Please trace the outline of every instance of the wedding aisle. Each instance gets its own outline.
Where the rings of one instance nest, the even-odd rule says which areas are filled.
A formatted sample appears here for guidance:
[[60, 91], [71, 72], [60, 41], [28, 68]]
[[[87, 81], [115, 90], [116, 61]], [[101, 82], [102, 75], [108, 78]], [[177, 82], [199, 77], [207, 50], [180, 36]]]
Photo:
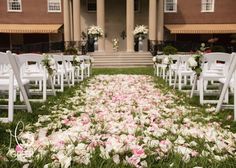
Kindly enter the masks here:
[[8, 157], [16, 160], [26, 166], [33, 165], [42, 165], [46, 168], [51, 167], [85, 167], [86, 164], [89, 167], [161, 167], [205, 167], [210, 164], [215, 167], [221, 165], [227, 160], [235, 160], [236, 156], [236, 135], [225, 128], [222, 128], [219, 123], [213, 121], [211, 117], [205, 117], [200, 113], [198, 108], [187, 105], [181, 104], [181, 98], [170, 92], [167, 93], [160, 89], [156, 88], [153, 77], [145, 75], [99, 75], [90, 79], [86, 88], [79, 90], [63, 104], [58, 105], [51, 108], [52, 114], [40, 116], [38, 122], [31, 126], [27, 126], [25, 132], [20, 134], [19, 143], [16, 147], [8, 152]]

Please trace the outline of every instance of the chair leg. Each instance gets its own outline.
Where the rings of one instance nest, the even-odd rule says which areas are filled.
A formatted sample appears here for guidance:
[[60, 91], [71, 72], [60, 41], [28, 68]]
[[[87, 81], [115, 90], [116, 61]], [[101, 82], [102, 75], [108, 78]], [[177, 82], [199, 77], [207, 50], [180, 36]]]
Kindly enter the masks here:
[[42, 81], [40, 79], [39, 84], [39, 91], [42, 91]]
[[187, 85], [187, 76], [184, 76], [184, 84]]
[[203, 96], [204, 92], [204, 87], [203, 89], [204, 85], [204, 80], [201, 78], [200, 77], [199, 83], [200, 87], [199, 85], [200, 89], [199, 87], [200, 91], [200, 104], [203, 105], [204, 103], [204, 94]]
[[174, 82], [174, 88], [173, 86], [174, 90], [176, 88], [177, 78], [177, 73], [175, 71]]
[[182, 75], [180, 73], [179, 75], [178, 88], [178, 90], [182, 90]]
[[14, 88], [14, 102], [15, 102], [17, 97], [16, 88]]
[[90, 65], [88, 68], [88, 77], [90, 77]]
[[60, 76], [61, 80], [60, 79], [61, 84], [60, 82], [61, 85], [61, 87], [60, 91], [63, 92], [64, 90], [64, 75], [62, 73]]
[[235, 71], [233, 75], [234, 77], [234, 83], [233, 81], [234, 87], [234, 120], [236, 120], [236, 73]]
[[8, 118], [9, 122], [12, 122], [13, 121], [14, 105], [14, 79], [13, 75], [14, 74], [10, 75], [10, 79], [9, 84], [10, 82], [9, 86], [8, 105]]
[[83, 82], [84, 78], [84, 69], [82, 67], [81, 72], [81, 79]]
[[172, 84], [172, 72], [173, 71], [169, 70], [169, 86], [173, 85]]
[[74, 71], [71, 72], [72, 80], [72, 84], [74, 87], [75, 81], [75, 76]]
[[[234, 120], [236, 120], [236, 87], [235, 87], [234, 90]], [[234, 83], [234, 87], [235, 85], [236, 86], [236, 83], [235, 81]], [[236, 81], [236, 78], [234, 80]], [[235, 76], [236, 76], [236, 75], [235, 74]]]
[[43, 80], [43, 91], [42, 89], [43, 93], [43, 101], [46, 101], [47, 93], [46, 94], [47, 88], [46, 76]]
[[165, 78], [165, 68], [163, 68], [162, 71], [162, 76], [164, 80]]
[[159, 68], [160, 67], [156, 66], [156, 74], [159, 78]]

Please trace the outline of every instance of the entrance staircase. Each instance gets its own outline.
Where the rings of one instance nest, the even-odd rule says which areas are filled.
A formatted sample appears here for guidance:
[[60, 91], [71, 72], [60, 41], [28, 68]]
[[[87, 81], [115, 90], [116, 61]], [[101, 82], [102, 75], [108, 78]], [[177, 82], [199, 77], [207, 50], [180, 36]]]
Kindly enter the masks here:
[[147, 52], [95, 52], [90, 54], [94, 59], [94, 64], [93, 62], [94, 67], [99, 68], [104, 68], [104, 67], [108, 68], [113, 67], [117, 68], [128, 67], [146, 67], [151, 66], [153, 65], [151, 53]]

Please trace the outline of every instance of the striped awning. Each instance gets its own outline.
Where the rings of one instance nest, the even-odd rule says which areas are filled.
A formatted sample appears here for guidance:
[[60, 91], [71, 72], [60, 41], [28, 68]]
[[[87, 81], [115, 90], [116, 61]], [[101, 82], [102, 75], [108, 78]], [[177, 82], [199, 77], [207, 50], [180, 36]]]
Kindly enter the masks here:
[[59, 28], [63, 25], [61, 24], [0, 24], [0, 33], [58, 33]]
[[164, 26], [173, 34], [219, 34], [232, 33], [236, 33], [236, 24], [168, 24]]

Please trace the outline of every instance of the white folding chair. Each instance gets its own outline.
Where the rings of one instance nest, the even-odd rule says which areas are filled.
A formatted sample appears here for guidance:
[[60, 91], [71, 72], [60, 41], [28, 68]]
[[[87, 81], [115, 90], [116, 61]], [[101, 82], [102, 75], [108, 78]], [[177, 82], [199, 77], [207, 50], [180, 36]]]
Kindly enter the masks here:
[[[66, 66], [67, 70], [69, 73], [70, 74], [69, 77], [72, 81], [72, 84], [73, 86], [76, 78], [77, 81], [82, 80], [83, 80], [83, 69], [80, 68], [82, 67], [74, 67], [72, 64], [72, 63], [74, 60], [74, 55], [64, 55], [63, 58], [65, 61]], [[80, 59], [82, 63], [83, 61], [82, 57], [81, 59]], [[75, 56], [78, 57], [80, 56]]]
[[178, 77], [178, 90], [182, 90], [182, 88], [185, 84], [186, 86], [189, 78], [190, 80], [190, 84], [191, 84], [194, 73], [187, 63], [188, 59], [192, 56], [190, 55], [180, 55], [179, 62], [176, 67], [176, 70], [174, 70], [175, 77], [174, 80], [174, 88], [176, 87], [177, 79]]
[[209, 80], [213, 84], [214, 80], [218, 82], [220, 78], [224, 78], [227, 75], [229, 68], [230, 63], [232, 58], [230, 54], [224, 53], [208, 53], [203, 56], [203, 70], [200, 76], [199, 82], [200, 88], [199, 86], [200, 92], [200, 104], [210, 103], [214, 103], [213, 104], [218, 102], [218, 100], [209, 100], [205, 99], [204, 94], [207, 93], [214, 92], [217, 90], [209, 90], [207, 87]]
[[[1, 75], [0, 73], [0, 90], [7, 90], [8, 92], [8, 105], [0, 105], [0, 108], [3, 109], [8, 109], [8, 117], [6, 118], [0, 118], [0, 121], [3, 122], [9, 122], [13, 121], [14, 108], [21, 109], [27, 109], [28, 112], [32, 112], [31, 106], [29, 101], [28, 98], [24, 85], [28, 84], [30, 82], [27, 80], [25, 80], [20, 77], [20, 68], [19, 63], [16, 57], [16, 55], [14, 55], [9, 51], [5, 52], [7, 53], [0, 53], [0, 64], [3, 65], [10, 65], [10, 68], [8, 72], [8, 75]], [[19, 88], [23, 98], [25, 105], [15, 105], [14, 107], [14, 90], [16, 89]]]
[[[56, 83], [56, 79], [57, 79], [57, 83], [61, 86], [60, 87], [59, 91], [63, 92], [64, 90], [64, 84], [65, 80], [63, 79], [66, 79], [67, 83], [69, 86], [70, 87], [69, 73], [67, 70], [65, 61], [63, 57], [63, 55], [57, 55], [53, 54], [52, 56], [56, 63], [55, 65], [56, 67], [56, 72], [54, 76], [54, 83]], [[73, 84], [73, 81], [72, 82]]]
[[157, 63], [155, 64], [156, 68], [155, 66], [156, 71], [156, 75], [159, 77], [162, 77], [164, 80], [166, 77], [166, 71], [167, 65], [165, 64], [163, 64], [163, 60], [166, 56], [167, 58], [167, 55], [158, 55], [156, 58], [162, 61], [160, 62], [162, 63]]
[[48, 76], [45, 67], [44, 68], [42, 64], [43, 56], [44, 55], [32, 53], [29, 53], [25, 54], [21, 54], [17, 56], [17, 59], [19, 59], [19, 61], [21, 69], [21, 76], [23, 79], [27, 79], [36, 83], [39, 83], [39, 90], [37, 91], [42, 91], [43, 95], [42, 99], [31, 99], [31, 101], [46, 101], [47, 93], [47, 82]]
[[90, 77], [91, 73], [91, 67], [92, 69], [91, 60], [92, 59], [91, 56], [85, 55], [81, 55], [83, 56], [79, 56], [82, 61], [83, 59], [83, 61], [81, 65], [81, 69], [85, 70], [84, 71], [85, 78], [86, 77]]
[[172, 55], [170, 56], [172, 60], [172, 63], [169, 67], [168, 74], [169, 80], [168, 78], [169, 82], [169, 86], [175, 85], [174, 84], [172, 81], [172, 80], [175, 75], [175, 73], [180, 62], [180, 57], [182, 56], [178, 55]]
[[[234, 110], [234, 120], [236, 120], [236, 54], [232, 54], [232, 60], [231, 58], [232, 63], [230, 65], [229, 72], [228, 72], [226, 77], [225, 80], [223, 80], [224, 85], [220, 95], [220, 97], [217, 103], [216, 112], [218, 112], [222, 109], [220, 108], [233, 108]], [[224, 99], [227, 93], [229, 87], [233, 88], [234, 94], [234, 105], [223, 105]]]

